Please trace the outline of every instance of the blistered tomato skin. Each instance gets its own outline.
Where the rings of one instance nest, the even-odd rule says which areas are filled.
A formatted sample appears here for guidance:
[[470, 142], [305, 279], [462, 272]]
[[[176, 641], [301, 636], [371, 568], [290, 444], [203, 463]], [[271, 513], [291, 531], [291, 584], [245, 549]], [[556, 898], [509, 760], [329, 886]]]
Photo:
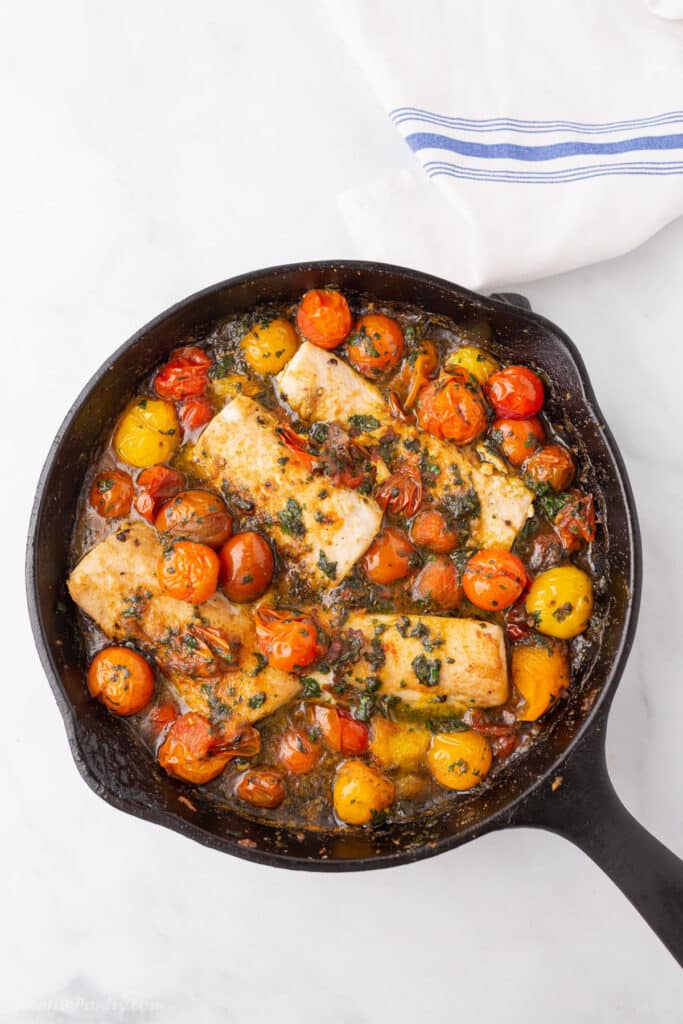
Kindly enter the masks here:
[[237, 796], [243, 801], [259, 808], [274, 809], [282, 803], [286, 795], [285, 785], [281, 774], [277, 769], [267, 768], [254, 768], [246, 771], [239, 781], [235, 789]]
[[180, 429], [173, 403], [159, 399], [138, 398], [125, 411], [117, 426], [113, 441], [114, 448], [121, 461], [138, 468], [144, 468], [168, 461], [176, 450], [180, 442]]
[[416, 407], [418, 423], [421, 428], [441, 439], [459, 445], [471, 443], [485, 431], [487, 424], [486, 409], [479, 385], [472, 375], [461, 367], [455, 366], [451, 372], [442, 374], [435, 380], [429, 382], [419, 391]]
[[112, 470], [101, 474], [94, 480], [89, 493], [89, 502], [92, 508], [103, 518], [117, 518], [128, 515], [131, 509], [134, 490], [133, 481], [129, 474], [119, 470]]
[[503, 549], [489, 548], [478, 552], [468, 561], [463, 577], [463, 586], [466, 597], [477, 607], [487, 611], [503, 610], [513, 604], [521, 595], [527, 582], [528, 576], [525, 566], [518, 557]]
[[479, 784], [488, 773], [492, 762], [492, 756], [490, 744], [484, 736], [472, 730], [457, 732], [436, 734], [432, 740], [428, 754], [428, 764], [433, 776], [438, 783], [447, 788], [461, 791], [470, 789]]
[[353, 718], [349, 713], [327, 705], [316, 705], [313, 712], [315, 725], [320, 731], [326, 744], [334, 751], [349, 755], [360, 755], [367, 751], [369, 743], [369, 730], [366, 724]]
[[160, 508], [166, 500], [185, 487], [186, 481], [184, 474], [179, 471], [163, 465], [154, 465], [142, 471], [138, 476], [136, 483], [137, 496], [135, 500], [135, 508], [148, 522], [153, 523]]
[[537, 576], [531, 586], [526, 599], [526, 611], [536, 619], [536, 627], [539, 632], [562, 639], [570, 639], [585, 631], [589, 624], [593, 609], [593, 589], [590, 577], [582, 570], [572, 565], [564, 565], [546, 571]]
[[260, 649], [271, 665], [284, 671], [293, 672], [306, 668], [320, 658], [325, 651], [317, 620], [311, 615], [291, 610], [262, 606], [254, 612], [257, 639]]
[[524, 419], [534, 416], [541, 410], [544, 400], [544, 386], [539, 376], [525, 366], [509, 366], [489, 376], [485, 386], [485, 391], [499, 418]]
[[241, 342], [241, 346], [248, 364], [256, 372], [263, 375], [273, 375], [279, 372], [298, 350], [298, 340], [293, 325], [284, 318], [276, 318], [272, 320], [257, 323]]
[[178, 415], [185, 437], [191, 437], [209, 423], [214, 413], [213, 407], [208, 399], [201, 395], [186, 398], [179, 404]]
[[154, 389], [160, 397], [176, 401], [203, 394], [207, 387], [209, 378], [208, 374], [212, 359], [203, 350], [196, 346], [185, 346], [174, 351], [165, 365], [154, 378]]
[[174, 540], [189, 540], [215, 547], [222, 545], [231, 534], [232, 521], [224, 501], [215, 493], [197, 489], [192, 489], [179, 492], [162, 506], [154, 521], [157, 531], [162, 534], [165, 541]]
[[344, 763], [338, 768], [334, 784], [333, 797], [335, 813], [342, 822], [351, 825], [365, 825], [370, 823], [374, 817], [391, 807], [395, 798], [394, 784], [388, 777], [372, 768], [361, 760], [352, 760]]
[[575, 474], [575, 467], [573, 457], [566, 447], [556, 444], [551, 444], [540, 448], [536, 451], [524, 462], [523, 470], [527, 477], [536, 485], [547, 484], [556, 492], [561, 492], [570, 486]]
[[100, 651], [92, 660], [88, 673], [88, 688], [91, 695], [99, 700], [114, 714], [124, 717], [136, 714], [143, 710], [152, 698], [154, 690], [154, 675], [147, 661], [138, 653], [126, 647], [109, 647]]
[[440, 511], [428, 509], [418, 514], [413, 521], [410, 530], [410, 538], [414, 544], [428, 549], [436, 553], [447, 554], [453, 551], [458, 546], [459, 540], [457, 532], [451, 529], [445, 516]]
[[340, 292], [330, 289], [315, 289], [308, 292], [303, 296], [297, 314], [297, 326], [302, 337], [317, 346], [329, 350], [335, 348], [343, 342], [351, 330], [352, 316], [346, 299]]

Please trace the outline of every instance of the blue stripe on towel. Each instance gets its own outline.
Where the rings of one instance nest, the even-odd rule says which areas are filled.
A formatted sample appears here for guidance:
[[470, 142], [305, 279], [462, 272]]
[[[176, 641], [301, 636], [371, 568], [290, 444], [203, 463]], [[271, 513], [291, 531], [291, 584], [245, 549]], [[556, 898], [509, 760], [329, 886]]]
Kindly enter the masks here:
[[683, 175], [683, 161], [636, 161], [621, 163], [587, 165], [559, 170], [533, 171], [497, 170], [476, 168], [436, 161], [429, 161], [423, 166], [431, 178], [440, 175], [469, 180], [500, 183], [531, 184], [543, 184], [566, 183], [610, 175], [651, 176]]
[[558, 119], [554, 120], [531, 120], [504, 117], [477, 119], [448, 116], [413, 107], [402, 107], [391, 111], [389, 116], [396, 125], [412, 120], [425, 123], [431, 123], [444, 128], [452, 128], [467, 132], [477, 132], [481, 133], [500, 131], [524, 133], [556, 133], [565, 131], [580, 134], [605, 134], [649, 127], [658, 127], [670, 124], [683, 123], [683, 111], [673, 111], [644, 118], [610, 122], [584, 122]]
[[406, 141], [414, 152], [426, 149], [440, 149], [470, 157], [484, 159], [505, 159], [525, 161], [543, 161], [586, 154], [611, 155], [643, 150], [655, 151], [683, 149], [683, 134], [660, 136], [645, 136], [609, 142], [592, 142], [570, 141], [537, 146], [525, 146], [508, 143], [498, 143], [488, 144], [471, 142], [434, 133], [414, 133], [406, 136]]

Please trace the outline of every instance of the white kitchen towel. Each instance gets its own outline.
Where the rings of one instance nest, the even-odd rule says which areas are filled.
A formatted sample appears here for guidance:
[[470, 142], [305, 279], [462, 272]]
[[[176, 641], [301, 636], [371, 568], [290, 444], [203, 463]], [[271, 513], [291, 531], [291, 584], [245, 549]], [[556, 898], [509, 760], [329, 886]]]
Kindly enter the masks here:
[[415, 266], [475, 288], [522, 282], [611, 257], [633, 248], [683, 212], [683, 22], [660, 17], [642, 0], [409, 0], [328, 0], [328, 9], [345, 42], [370, 79], [383, 109], [416, 157], [414, 168], [383, 174], [340, 196], [341, 210], [363, 257]]

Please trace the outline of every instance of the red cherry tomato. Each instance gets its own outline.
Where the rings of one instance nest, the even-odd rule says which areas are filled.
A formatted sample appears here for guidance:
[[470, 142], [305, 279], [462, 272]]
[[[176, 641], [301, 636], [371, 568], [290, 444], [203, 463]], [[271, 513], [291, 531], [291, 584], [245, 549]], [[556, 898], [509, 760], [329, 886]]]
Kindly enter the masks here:
[[288, 771], [298, 774], [305, 774], [311, 771], [319, 760], [322, 753], [322, 748], [320, 743], [312, 739], [310, 735], [302, 729], [290, 728], [282, 734], [279, 742], [278, 753], [279, 758]]
[[462, 601], [463, 594], [458, 571], [453, 562], [448, 558], [441, 556], [427, 563], [420, 571], [413, 583], [412, 594], [414, 600], [426, 602], [443, 610], [453, 610], [459, 606]]
[[155, 465], [142, 471], [137, 478], [136, 485], [138, 492], [135, 502], [136, 510], [152, 524], [161, 505], [176, 493], [184, 488], [186, 480], [184, 474], [176, 470], [163, 465]]
[[181, 402], [178, 411], [178, 417], [185, 436], [194, 434], [206, 425], [213, 418], [213, 408], [208, 399], [202, 396], [193, 396], [185, 399]]
[[105, 518], [118, 518], [126, 515], [130, 512], [134, 490], [132, 479], [128, 473], [118, 470], [101, 473], [92, 484], [89, 494], [89, 502], [99, 515]]
[[526, 419], [535, 415], [541, 410], [544, 399], [544, 386], [539, 376], [527, 367], [521, 366], [509, 366], [489, 376], [485, 384], [485, 391], [496, 412], [498, 417], [510, 419]]
[[553, 519], [553, 526], [566, 552], [571, 553], [580, 549], [582, 542], [591, 543], [595, 537], [595, 518], [594, 501], [592, 495], [586, 495], [579, 491], [572, 491], [568, 501], [562, 506]]
[[257, 532], [247, 531], [235, 535], [223, 545], [219, 554], [221, 565], [221, 583], [224, 591], [229, 600], [238, 603], [251, 602], [262, 596], [271, 584], [274, 570], [274, 560], [272, 550], [267, 541]]
[[208, 385], [208, 371], [212, 360], [203, 350], [195, 346], [185, 346], [174, 351], [165, 365], [154, 378], [154, 389], [160, 397], [176, 401], [202, 394]]
[[348, 713], [335, 708], [324, 705], [316, 705], [314, 711], [314, 720], [328, 746], [333, 750], [343, 754], [358, 755], [367, 751], [369, 743], [369, 730], [367, 725], [355, 719]]
[[324, 646], [320, 639], [318, 624], [314, 616], [295, 611], [262, 606], [255, 611], [254, 615], [258, 645], [272, 666], [290, 672], [307, 667], [320, 658], [324, 652]]
[[297, 314], [297, 327], [304, 338], [319, 347], [330, 350], [336, 348], [347, 336], [351, 328], [352, 320], [351, 313], [346, 299], [340, 292], [330, 289], [315, 289], [309, 291], [303, 296]]
[[478, 552], [468, 561], [463, 578], [463, 586], [465, 594], [472, 604], [484, 610], [493, 611], [504, 609], [513, 604], [523, 592], [528, 579], [526, 568], [518, 557], [503, 549], [489, 548]]
[[394, 527], [386, 527], [375, 539], [366, 553], [364, 560], [364, 566], [366, 573], [372, 582], [380, 584], [387, 584], [408, 576], [413, 571], [415, 550], [404, 532]]
[[348, 357], [355, 369], [365, 376], [373, 379], [394, 368], [402, 357], [404, 346], [404, 341], [402, 329], [397, 321], [381, 314], [369, 314], [359, 318], [348, 344]]
[[491, 432], [491, 437], [499, 447], [506, 459], [514, 466], [519, 466], [542, 445], [545, 439], [545, 432], [541, 422], [536, 416], [529, 419], [496, 419], [492, 425]]

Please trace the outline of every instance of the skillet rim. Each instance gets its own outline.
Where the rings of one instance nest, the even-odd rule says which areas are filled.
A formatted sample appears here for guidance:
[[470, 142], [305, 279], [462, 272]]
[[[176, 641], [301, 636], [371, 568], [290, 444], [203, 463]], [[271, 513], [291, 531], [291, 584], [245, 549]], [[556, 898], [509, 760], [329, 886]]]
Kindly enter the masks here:
[[[574, 342], [556, 324], [532, 310], [516, 305], [510, 292], [486, 296], [434, 275], [397, 265], [360, 260], [319, 260], [277, 265], [237, 275], [201, 289], [176, 302], [142, 326], [105, 359], [76, 396], [58, 429], [39, 475], [29, 521], [26, 549], [25, 577], [29, 618], [40, 660], [63, 719], [71, 753], [79, 773], [91, 790], [111, 805], [138, 818], [169, 828], [210, 848], [253, 862], [296, 870], [339, 872], [379, 869], [414, 862], [443, 853], [491, 831], [516, 826], [515, 814], [578, 749], [607, 713], [626, 664], [632, 646], [638, 619], [642, 582], [642, 546], [633, 493], [621, 452], [598, 404], [585, 364]], [[145, 336], [178, 313], [220, 292], [276, 275], [335, 270], [369, 272], [410, 279], [417, 284], [442, 289], [459, 298], [509, 314], [513, 310], [517, 316], [545, 328], [574, 364], [581, 387], [583, 401], [597, 421], [616, 469], [616, 480], [622, 493], [627, 523], [631, 574], [627, 584], [629, 593], [620, 643], [595, 702], [567, 746], [530, 785], [504, 805], [453, 835], [395, 852], [346, 859], [316, 858], [244, 846], [232, 837], [212, 833], [170, 809], [141, 804], [114, 791], [94, 774], [83, 751], [76, 727], [77, 709], [71, 704], [46, 639], [37, 593], [36, 539], [44, 512], [47, 482], [64, 439], [83, 406], [121, 356], [135, 347]], [[542, 810], [537, 824], [543, 827]]]

